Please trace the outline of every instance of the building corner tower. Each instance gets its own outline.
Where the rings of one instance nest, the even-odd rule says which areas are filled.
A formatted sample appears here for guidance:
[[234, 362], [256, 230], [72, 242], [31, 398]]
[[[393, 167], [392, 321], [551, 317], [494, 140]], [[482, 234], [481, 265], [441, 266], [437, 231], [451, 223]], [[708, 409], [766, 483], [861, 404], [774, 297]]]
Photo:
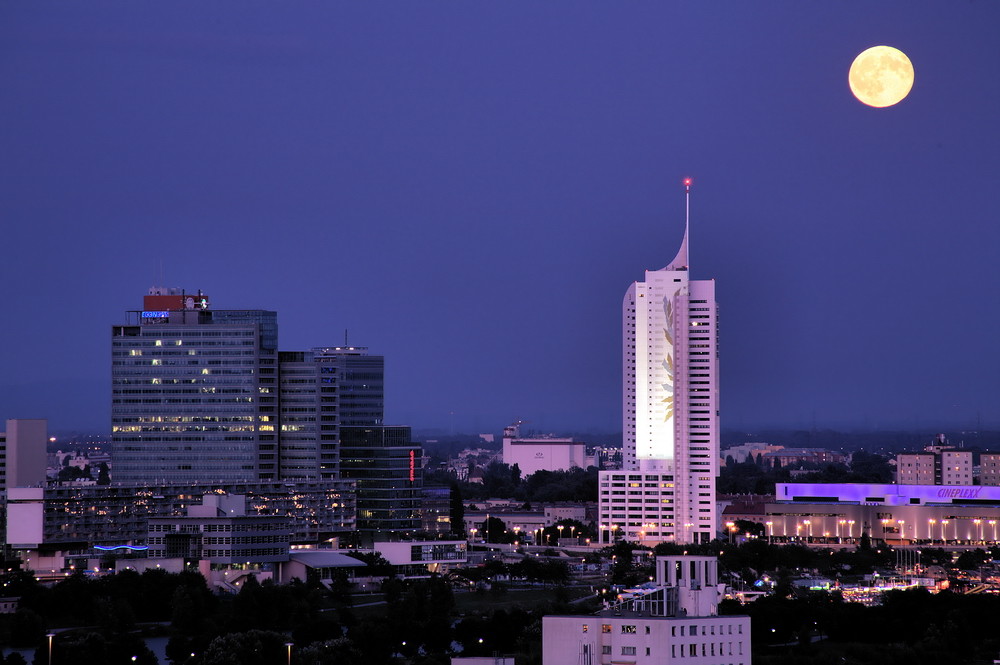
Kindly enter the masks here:
[[[717, 314], [714, 280], [690, 280], [688, 265], [689, 219], [687, 215], [683, 240], [675, 258], [663, 269], [645, 271], [645, 279], [631, 284], [623, 299], [623, 469], [600, 472], [600, 537], [604, 544], [622, 540], [651, 545], [661, 542], [700, 543], [715, 539], [718, 529], [716, 497], [719, 452]], [[690, 180], [685, 180], [687, 207], [689, 212]]]

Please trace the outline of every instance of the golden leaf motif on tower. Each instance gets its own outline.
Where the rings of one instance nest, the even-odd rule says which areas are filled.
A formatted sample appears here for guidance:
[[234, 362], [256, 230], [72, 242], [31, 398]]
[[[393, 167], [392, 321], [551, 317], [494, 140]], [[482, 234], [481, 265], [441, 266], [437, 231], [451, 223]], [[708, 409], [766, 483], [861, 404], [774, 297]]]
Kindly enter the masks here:
[[668, 422], [673, 414], [673, 396], [670, 396], [663, 399], [662, 402], [666, 404], [666, 411], [665, 415], [664, 422]]

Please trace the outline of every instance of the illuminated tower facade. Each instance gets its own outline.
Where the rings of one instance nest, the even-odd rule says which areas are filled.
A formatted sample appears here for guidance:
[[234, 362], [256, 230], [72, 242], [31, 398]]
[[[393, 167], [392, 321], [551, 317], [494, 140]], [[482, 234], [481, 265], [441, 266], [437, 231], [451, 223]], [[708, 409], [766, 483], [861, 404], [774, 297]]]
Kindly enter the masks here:
[[[690, 280], [688, 265], [688, 223], [677, 256], [664, 269], [645, 271], [645, 279], [631, 284], [623, 300], [623, 470], [600, 472], [600, 525], [602, 543], [624, 540], [653, 545], [660, 542], [708, 542], [717, 536], [718, 524], [715, 487], [719, 454], [717, 315], [714, 280]], [[690, 181], [685, 182], [689, 202]]]

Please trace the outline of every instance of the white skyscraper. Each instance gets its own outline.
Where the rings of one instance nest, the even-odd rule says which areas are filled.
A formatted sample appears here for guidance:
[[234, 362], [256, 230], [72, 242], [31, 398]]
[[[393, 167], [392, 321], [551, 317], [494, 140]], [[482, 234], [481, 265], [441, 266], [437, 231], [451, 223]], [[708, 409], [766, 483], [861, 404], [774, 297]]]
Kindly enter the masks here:
[[[621, 539], [653, 545], [659, 542], [707, 542], [716, 537], [718, 526], [715, 485], [719, 454], [717, 316], [714, 280], [690, 280], [688, 266], [688, 222], [678, 254], [664, 269], [645, 272], [645, 280], [631, 284], [623, 301], [623, 470], [600, 473], [600, 522], [602, 543]], [[689, 201], [690, 181], [685, 181]]]

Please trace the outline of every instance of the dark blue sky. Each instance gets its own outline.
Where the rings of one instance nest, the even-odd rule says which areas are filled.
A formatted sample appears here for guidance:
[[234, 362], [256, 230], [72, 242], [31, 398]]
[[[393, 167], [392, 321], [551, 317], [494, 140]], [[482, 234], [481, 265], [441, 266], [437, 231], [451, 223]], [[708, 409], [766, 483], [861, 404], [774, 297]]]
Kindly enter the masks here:
[[[620, 429], [620, 303], [628, 284], [673, 258], [683, 227], [682, 177], [692, 175], [692, 278], [715, 278], [721, 307], [722, 426], [747, 429], [767, 425], [1000, 427], [1000, 271], [996, 255], [1000, 246], [1000, 3], [994, 2], [415, 2], [23, 2], [0, 3], [0, 213], [2, 224], [0, 363], [0, 417], [48, 417], [55, 428], [109, 428], [109, 331], [155, 282], [206, 291], [217, 308], [265, 308], [279, 311], [281, 347], [289, 350], [341, 343], [344, 336], [387, 357], [387, 416], [390, 423], [493, 432], [518, 417], [541, 429]], [[860, 105], [847, 89], [847, 70], [858, 52], [880, 43], [907, 52], [917, 72], [912, 94], [898, 106], [879, 110]]]

